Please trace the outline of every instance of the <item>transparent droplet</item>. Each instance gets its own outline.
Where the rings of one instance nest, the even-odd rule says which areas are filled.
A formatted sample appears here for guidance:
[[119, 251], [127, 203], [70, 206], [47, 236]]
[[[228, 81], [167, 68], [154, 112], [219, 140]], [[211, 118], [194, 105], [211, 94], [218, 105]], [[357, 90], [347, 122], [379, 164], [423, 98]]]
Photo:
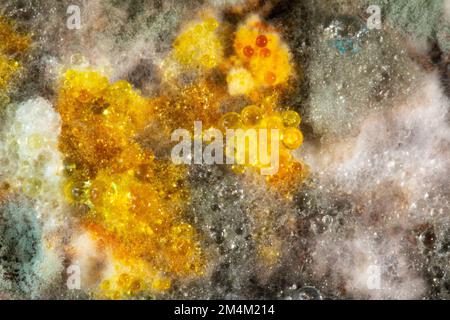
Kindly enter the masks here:
[[298, 300], [322, 300], [323, 298], [321, 294], [316, 288], [308, 286], [307, 286], [298, 290], [297, 297]]

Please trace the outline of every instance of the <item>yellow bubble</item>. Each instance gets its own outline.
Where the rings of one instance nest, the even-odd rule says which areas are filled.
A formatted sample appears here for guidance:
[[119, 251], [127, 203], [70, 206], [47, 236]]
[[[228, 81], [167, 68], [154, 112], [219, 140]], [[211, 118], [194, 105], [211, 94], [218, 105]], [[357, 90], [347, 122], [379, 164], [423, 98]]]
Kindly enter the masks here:
[[110, 286], [111, 284], [109, 280], [104, 280], [100, 285], [100, 287], [101, 289], [106, 291], [110, 289]]
[[71, 63], [75, 65], [81, 65], [85, 63], [86, 61], [85, 57], [80, 53], [75, 53], [77, 54], [73, 54], [70, 59]]
[[244, 125], [251, 126], [257, 125], [263, 117], [263, 111], [260, 107], [253, 105], [251, 105], [246, 107], [242, 110], [241, 115], [242, 121]]
[[219, 121], [219, 124], [222, 129], [234, 129], [242, 127], [241, 117], [238, 113], [234, 112], [231, 112], [224, 114]]
[[213, 18], [209, 18], [207, 19], [206, 19], [204, 23], [205, 23], [205, 28], [209, 31], [213, 31], [218, 28], [219, 24], [217, 20]]
[[284, 145], [289, 149], [297, 149], [303, 142], [303, 136], [300, 130], [299, 129], [290, 127], [291, 128], [287, 128], [283, 133], [283, 137], [282, 140]]
[[264, 119], [264, 123], [266, 128], [269, 129], [277, 129], [282, 130], [284, 127], [283, 121], [281, 117], [280, 116], [274, 115], [275, 116], [270, 116]]
[[43, 137], [41, 135], [37, 134], [33, 134], [29, 136], [27, 141], [30, 148], [38, 149], [42, 147], [44, 143]]
[[124, 286], [128, 285], [128, 284], [130, 280], [130, 276], [126, 273], [122, 273], [119, 277], [118, 282], [120, 285]]
[[301, 119], [300, 115], [296, 112], [291, 110], [287, 110], [287, 111], [282, 112], [281, 117], [282, 115], [283, 122], [286, 127], [296, 127], [301, 123]]

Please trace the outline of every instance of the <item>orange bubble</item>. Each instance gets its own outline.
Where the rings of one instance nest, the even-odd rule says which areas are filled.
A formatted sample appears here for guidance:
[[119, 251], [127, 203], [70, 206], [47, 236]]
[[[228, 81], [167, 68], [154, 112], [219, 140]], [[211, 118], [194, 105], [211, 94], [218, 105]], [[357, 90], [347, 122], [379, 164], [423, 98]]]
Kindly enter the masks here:
[[258, 37], [257, 35], [256, 41], [256, 45], [259, 47], [265, 47], [267, 45], [268, 41], [267, 37], [264, 35], [259, 35]]
[[253, 56], [254, 52], [254, 49], [250, 46], [245, 46], [243, 50], [244, 55], [249, 58]]

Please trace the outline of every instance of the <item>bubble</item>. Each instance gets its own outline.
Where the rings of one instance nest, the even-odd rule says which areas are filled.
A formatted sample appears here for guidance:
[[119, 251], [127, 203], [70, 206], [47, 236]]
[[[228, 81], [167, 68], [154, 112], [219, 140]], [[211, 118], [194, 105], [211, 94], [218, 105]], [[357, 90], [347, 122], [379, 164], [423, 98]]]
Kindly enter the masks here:
[[277, 129], [282, 130], [284, 127], [281, 117], [274, 115], [275, 116], [270, 116], [264, 119], [264, 123], [266, 128], [269, 129]]
[[254, 52], [254, 49], [250, 46], [245, 46], [243, 50], [244, 55], [249, 58], [253, 56]]
[[241, 117], [238, 113], [234, 112], [229, 112], [222, 116], [220, 120], [219, 121], [220, 127], [223, 129], [234, 129], [238, 128], [242, 126]]
[[249, 106], [248, 106], [242, 110], [241, 115], [242, 121], [244, 125], [253, 126], [258, 124], [262, 118], [263, 116], [263, 110], [257, 106], [253, 105]]
[[298, 292], [296, 295], [297, 300], [323, 300], [323, 298], [321, 294], [316, 288], [308, 286], [307, 286], [298, 290]]
[[435, 242], [436, 238], [434, 231], [431, 229], [426, 229], [419, 237], [419, 239], [425, 248], [429, 249], [433, 249], [434, 247]]
[[303, 141], [303, 135], [299, 129], [295, 128], [288, 128], [284, 131], [283, 136], [283, 143], [287, 148], [292, 149], [296, 149], [302, 145]]
[[74, 54], [70, 57], [70, 59], [71, 63], [75, 65], [82, 65], [86, 63], [86, 59], [85, 58], [82, 54], [78, 53]]
[[283, 120], [283, 124], [287, 127], [297, 127], [301, 123], [301, 119], [300, 115], [296, 112], [291, 110], [287, 110], [287, 111], [282, 112], [281, 116]]
[[267, 45], [268, 41], [267, 37], [264, 35], [259, 35], [258, 37], [257, 35], [256, 41], [256, 45], [259, 47], [265, 47]]

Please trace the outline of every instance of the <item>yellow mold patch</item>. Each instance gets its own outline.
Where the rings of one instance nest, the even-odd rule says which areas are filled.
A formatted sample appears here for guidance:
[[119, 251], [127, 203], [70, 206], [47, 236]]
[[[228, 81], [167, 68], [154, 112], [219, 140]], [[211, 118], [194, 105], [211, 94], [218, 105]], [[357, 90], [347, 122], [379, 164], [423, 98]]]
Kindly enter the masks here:
[[9, 84], [13, 80], [14, 76], [20, 69], [20, 64], [16, 57], [11, 56], [17, 56], [26, 51], [29, 47], [32, 39], [27, 35], [23, 35], [16, 31], [16, 27], [13, 22], [1, 16], [0, 17], [0, 96], [3, 96], [8, 89]]
[[179, 63], [186, 66], [210, 69], [215, 67], [223, 60], [223, 47], [217, 32], [217, 28], [219, 27], [219, 22], [214, 18], [207, 18], [197, 22], [193, 22], [186, 26], [186, 27], [175, 40], [173, 47], [174, 49], [174, 57]]
[[83, 224], [100, 243], [111, 250], [115, 263], [115, 272], [100, 285], [98, 295], [111, 298], [122, 298], [142, 292], [158, 292], [170, 289], [172, 278], [196, 275], [203, 273], [204, 262], [195, 230], [183, 220], [183, 209], [189, 195], [183, 183], [185, 176], [184, 168], [176, 166], [169, 162], [155, 160], [152, 154], [134, 141], [135, 135], [140, 132], [154, 115], [154, 109], [149, 100], [142, 97], [125, 80], [110, 84], [107, 78], [94, 71], [82, 71], [68, 70], [62, 79], [57, 106], [63, 122], [59, 148], [65, 153], [68, 178], [66, 193], [73, 203], [83, 204], [90, 209], [82, 218]]

